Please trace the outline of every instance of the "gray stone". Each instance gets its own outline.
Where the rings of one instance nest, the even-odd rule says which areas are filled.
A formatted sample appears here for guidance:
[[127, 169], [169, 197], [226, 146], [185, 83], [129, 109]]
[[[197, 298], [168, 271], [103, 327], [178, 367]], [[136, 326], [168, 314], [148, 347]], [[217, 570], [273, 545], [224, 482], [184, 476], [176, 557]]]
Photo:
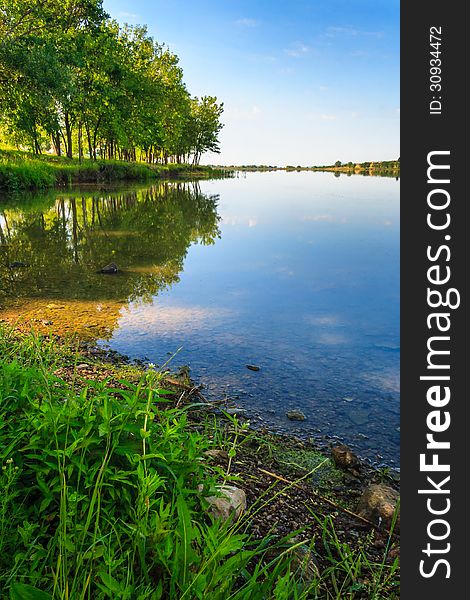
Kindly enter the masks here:
[[303, 412], [299, 410], [290, 410], [286, 412], [286, 415], [289, 420], [294, 421], [303, 421], [307, 418]]
[[[357, 514], [378, 526], [390, 529], [399, 500], [399, 493], [394, 489], [384, 484], [370, 484], [364, 491], [359, 501], [357, 509]], [[396, 531], [400, 531], [400, 516], [398, 513], [395, 527]]]
[[227, 460], [228, 458], [228, 454], [225, 450], [219, 449], [210, 449], [206, 451], [205, 450], [204, 455], [210, 458], [217, 460]]
[[311, 547], [308, 541], [301, 545], [296, 545], [300, 542], [296, 536], [290, 540], [292, 545], [296, 546], [293, 552], [293, 558], [292, 565], [302, 580], [306, 583], [310, 583], [318, 579], [320, 573], [317, 562], [315, 558]]
[[[223, 520], [225, 521], [231, 518], [235, 520], [239, 518], [243, 511], [245, 511], [247, 505], [245, 492], [241, 489], [230, 485], [220, 485], [215, 488], [220, 495], [216, 496], [209, 496], [205, 497], [206, 502], [209, 504], [208, 511], [214, 518]], [[203, 490], [203, 486], [201, 484], [198, 488], [200, 492]]]
[[247, 410], [242, 408], [236, 407], [230, 407], [232, 408], [223, 409], [224, 412], [229, 415], [238, 415], [238, 414], [242, 415], [242, 414], [247, 412]]

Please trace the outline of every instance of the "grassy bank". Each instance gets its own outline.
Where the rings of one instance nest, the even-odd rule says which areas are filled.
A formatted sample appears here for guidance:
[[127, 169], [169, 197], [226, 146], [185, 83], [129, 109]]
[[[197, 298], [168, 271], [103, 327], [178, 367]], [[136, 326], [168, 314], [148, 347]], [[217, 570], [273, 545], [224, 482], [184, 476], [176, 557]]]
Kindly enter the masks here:
[[[161, 371], [106, 361], [105, 357], [57, 345], [56, 340], [17, 333], [0, 325], [0, 486], [0, 594], [1, 598], [66, 599], [244, 599], [398, 599], [398, 567], [394, 535], [365, 528], [363, 523], [353, 521], [331, 494], [325, 479], [339, 486], [343, 474], [336, 471], [327, 457], [293, 444], [286, 455], [286, 444], [251, 430], [236, 418], [198, 401], [195, 389]], [[206, 497], [217, 493], [216, 486], [228, 483], [247, 490], [248, 508], [240, 518], [223, 522], [208, 515]], [[301, 455], [313, 457], [305, 473], [295, 458]]]
[[226, 175], [225, 171], [205, 166], [195, 166], [180, 164], [159, 165], [111, 160], [95, 161], [85, 159], [81, 162], [77, 159], [45, 155], [39, 156], [24, 152], [7, 150], [0, 150], [0, 190], [11, 192], [26, 190], [41, 189], [80, 183], [93, 183], [127, 181], [144, 181], [159, 178], [207, 178], [220, 177]]

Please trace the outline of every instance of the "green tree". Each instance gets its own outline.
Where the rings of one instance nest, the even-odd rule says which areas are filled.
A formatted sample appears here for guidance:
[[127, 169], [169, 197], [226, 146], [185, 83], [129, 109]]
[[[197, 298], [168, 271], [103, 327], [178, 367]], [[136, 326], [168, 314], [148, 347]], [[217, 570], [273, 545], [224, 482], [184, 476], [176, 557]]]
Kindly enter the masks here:
[[218, 104], [216, 97], [206, 96], [200, 99], [194, 98], [192, 102], [192, 106], [191, 117], [189, 125], [190, 131], [190, 138], [192, 142], [193, 164], [199, 164], [202, 153], [209, 151], [219, 153], [220, 151], [218, 136], [223, 126], [220, 120], [223, 110], [223, 103]]
[[90, 158], [136, 160], [138, 156], [150, 162], [191, 161], [198, 165], [203, 151], [219, 152], [218, 135], [222, 126], [220, 119], [223, 109], [215, 97], [191, 98], [183, 80], [183, 73], [177, 56], [164, 45], [152, 40], [144, 26], [120, 26], [104, 13], [101, 0], [0, 0], [0, 124], [18, 144], [29, 146], [36, 153], [41, 153], [43, 147], [52, 145], [59, 156], [64, 152], [70, 159], [78, 153], [81, 160], [86, 151]]

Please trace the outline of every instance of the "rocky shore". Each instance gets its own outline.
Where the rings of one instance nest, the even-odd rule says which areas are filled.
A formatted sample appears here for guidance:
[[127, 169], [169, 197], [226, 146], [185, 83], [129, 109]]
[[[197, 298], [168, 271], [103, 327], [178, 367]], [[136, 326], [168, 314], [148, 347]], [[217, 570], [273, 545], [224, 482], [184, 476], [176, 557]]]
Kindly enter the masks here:
[[[382, 560], [386, 548], [386, 561], [393, 562], [399, 555], [399, 473], [386, 468], [377, 469], [360, 459], [347, 445], [274, 433], [265, 427], [252, 427], [245, 410], [227, 401], [209, 402], [205, 399], [202, 388], [189, 379], [187, 370], [178, 373], [166, 375], [166, 386], [173, 390], [175, 402], [194, 406], [189, 412], [191, 427], [198, 429], [207, 419], [208, 414], [213, 416], [218, 437], [225, 437], [224, 446], [211, 451], [207, 458], [212, 463], [236, 476], [235, 496], [241, 492], [243, 499], [243, 509], [256, 508], [250, 520], [250, 533], [257, 538], [289, 535], [308, 524], [302, 534], [305, 539], [312, 539], [319, 535], [321, 524], [312, 515], [334, 520], [336, 533], [341, 542], [352, 545], [367, 543], [367, 552], [372, 560]], [[132, 361], [116, 352], [96, 347], [92, 342], [82, 342], [80, 348], [83, 362], [75, 366], [64, 367], [58, 375], [65, 378], [109, 380], [111, 385], [117, 384], [117, 374], [135, 377], [148, 366], [142, 361]], [[219, 509], [221, 515], [228, 515], [240, 508], [228, 492], [228, 499]], [[303, 413], [298, 410], [286, 413], [287, 419], [302, 420]], [[232, 455], [225, 449], [228, 444], [233, 444], [236, 449]], [[327, 560], [321, 567], [327, 568]]]

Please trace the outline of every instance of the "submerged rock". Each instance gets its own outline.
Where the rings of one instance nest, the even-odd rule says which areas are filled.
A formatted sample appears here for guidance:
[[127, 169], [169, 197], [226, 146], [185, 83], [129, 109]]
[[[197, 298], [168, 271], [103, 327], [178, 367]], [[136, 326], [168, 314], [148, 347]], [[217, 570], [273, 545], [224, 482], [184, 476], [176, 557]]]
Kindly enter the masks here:
[[100, 273], [105, 274], [115, 274], [119, 272], [119, 267], [113, 262], [112, 262], [100, 269]]
[[294, 421], [303, 421], [307, 418], [303, 412], [299, 410], [290, 410], [286, 412], [286, 415], [289, 420]]
[[369, 412], [364, 409], [360, 408], [356, 408], [348, 412], [348, 417], [354, 424], [358, 426], [362, 426], [366, 424], [370, 421], [370, 417]]
[[[237, 519], [246, 508], [247, 505], [245, 492], [241, 489], [234, 486], [226, 485], [216, 486], [217, 492], [221, 494], [220, 496], [211, 496], [205, 497], [206, 502], [209, 504], [208, 511], [214, 518], [226, 521], [230, 518]], [[202, 491], [203, 487], [201, 484], [198, 489]]]
[[[399, 498], [399, 493], [394, 489], [384, 484], [370, 484], [364, 491], [359, 501], [357, 509], [358, 514], [376, 525], [385, 527], [390, 530], [392, 523], [394, 514], [397, 509]], [[400, 528], [400, 515], [398, 514], [395, 527], [398, 532]]]
[[247, 410], [242, 408], [236, 407], [231, 407], [229, 408], [223, 409], [223, 413], [224, 412], [228, 415], [242, 415], [242, 414], [247, 412]]

